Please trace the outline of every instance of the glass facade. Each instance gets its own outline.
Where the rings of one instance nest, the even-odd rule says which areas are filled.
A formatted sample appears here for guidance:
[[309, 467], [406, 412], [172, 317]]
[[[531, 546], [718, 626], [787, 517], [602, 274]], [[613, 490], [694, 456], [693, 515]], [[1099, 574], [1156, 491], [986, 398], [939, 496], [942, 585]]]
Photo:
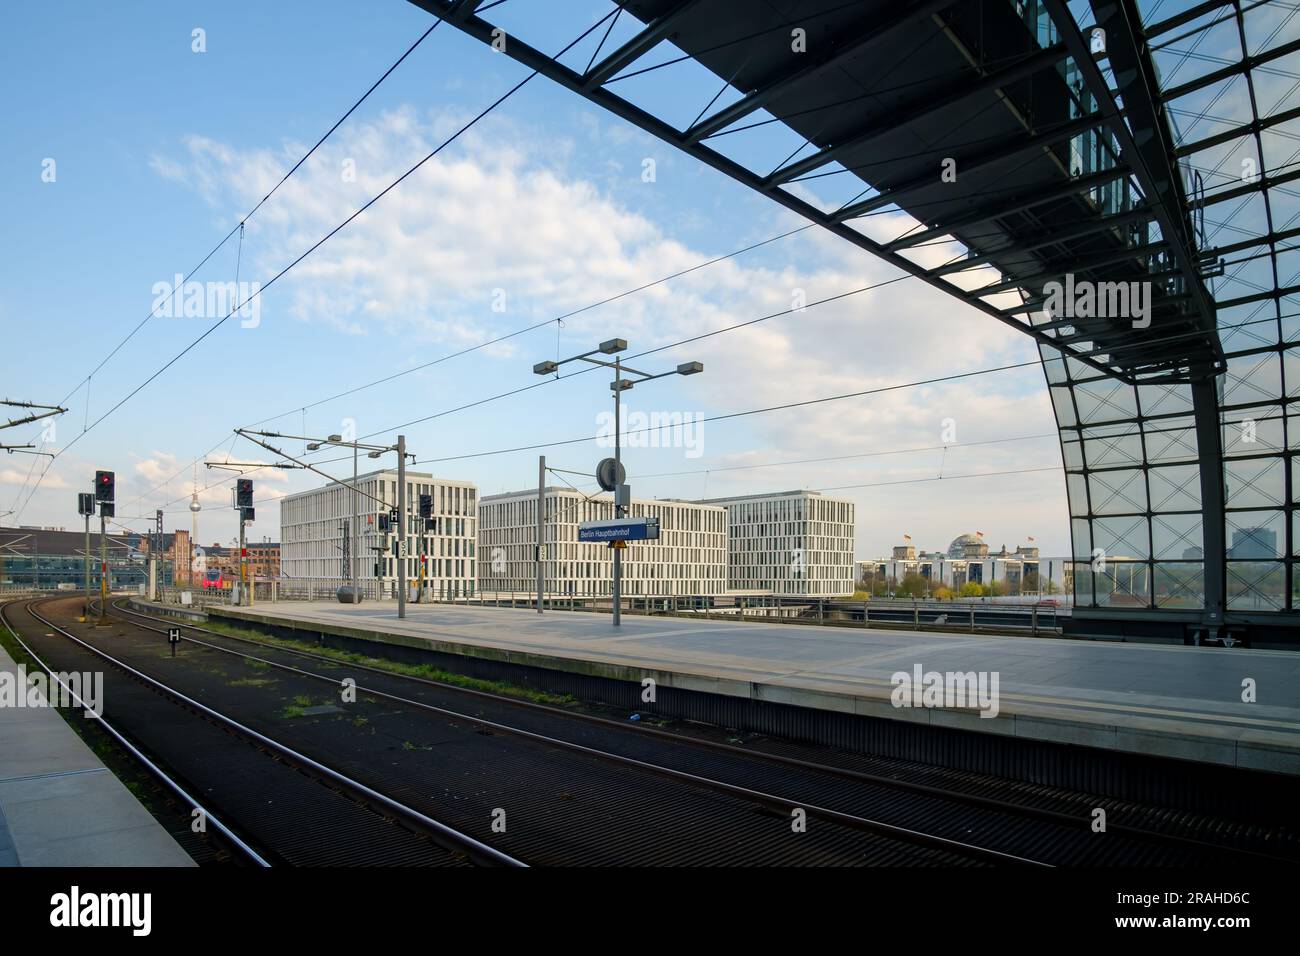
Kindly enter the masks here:
[[[84, 557], [79, 554], [50, 554], [15, 556], [8, 554], [0, 557], [0, 587], [7, 589], [49, 589], [71, 584], [81, 589], [84, 579]], [[148, 562], [144, 559], [109, 556], [109, 587], [119, 589], [133, 589], [148, 582]], [[162, 561], [159, 570], [160, 582], [167, 587], [172, 583], [172, 570], [169, 562]], [[99, 560], [97, 556], [90, 562], [92, 591], [99, 588]]]
[[[1300, 492], [1295, 455], [1300, 433], [1290, 423], [1300, 391], [1300, 188], [1294, 185], [1300, 165], [1300, 121], [1296, 108], [1300, 86], [1300, 11], [1288, 4], [1190, 5], [1147, 0], [1139, 4], [1182, 179], [1227, 364], [1210, 391], [1220, 432], [1202, 453], [1195, 418], [1193, 388], [1187, 383], [1124, 384], [1044, 347], [1044, 366], [1061, 432], [1074, 544], [1078, 606], [1200, 610], [1205, 604], [1205, 579], [1221, 573], [1227, 611], [1292, 611], [1300, 597], [1295, 503]], [[1221, 470], [1222, 512], [1202, 499], [1202, 467]], [[1071, 145], [1074, 161], [1086, 163], [1103, 154], [1091, 132]], [[1129, 239], [1134, 246], [1160, 239], [1156, 226]], [[1090, 30], [1088, 5], [1073, 4], [1083, 32]], [[1207, 556], [1206, 537], [1224, 543]]]

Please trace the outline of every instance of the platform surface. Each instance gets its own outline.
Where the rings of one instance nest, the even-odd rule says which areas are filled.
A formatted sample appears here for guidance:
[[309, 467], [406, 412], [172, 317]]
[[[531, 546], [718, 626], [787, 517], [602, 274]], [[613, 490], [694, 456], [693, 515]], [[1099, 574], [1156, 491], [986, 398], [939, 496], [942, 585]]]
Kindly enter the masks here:
[[[0, 707], [0, 866], [194, 866], [193, 860], [100, 760], [52, 707]], [[0, 670], [17, 676], [16, 662], [0, 647]]]
[[[622, 628], [613, 628], [610, 614], [435, 604], [407, 606], [407, 619], [397, 620], [395, 601], [347, 605], [325, 602], [286, 602], [211, 609], [214, 615], [251, 618], [393, 643], [424, 645], [440, 650], [628, 680], [650, 677], [668, 686], [951, 727], [1290, 774], [1300, 774], [1300, 654], [1285, 651], [1189, 647], [1010, 636], [942, 634], [901, 630], [624, 615]], [[918, 664], [924, 672], [998, 672], [999, 714], [991, 719], [962, 708], [896, 708], [890, 699], [895, 672], [912, 672]], [[1254, 681], [1255, 702], [1242, 701], [1245, 681]]]

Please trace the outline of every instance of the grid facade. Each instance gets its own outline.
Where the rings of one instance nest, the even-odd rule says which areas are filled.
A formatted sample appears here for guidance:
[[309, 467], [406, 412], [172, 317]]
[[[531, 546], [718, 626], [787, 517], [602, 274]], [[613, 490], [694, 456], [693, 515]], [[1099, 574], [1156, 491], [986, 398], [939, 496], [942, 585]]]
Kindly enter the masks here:
[[833, 597], [853, 594], [855, 583], [855, 503], [846, 499], [825, 497], [814, 491], [799, 490], [772, 494], [710, 499], [706, 503], [726, 507], [728, 514], [728, 585], [731, 589], [768, 591], [779, 596]]
[[[623, 554], [622, 591], [628, 597], [723, 595], [727, 588], [727, 514], [725, 508], [685, 502], [633, 499], [627, 513], [634, 517], [657, 517], [660, 522], [659, 540], [630, 542]], [[544, 563], [543, 588], [546, 594], [604, 598], [612, 595], [613, 551], [604, 543], [578, 543], [578, 527], [581, 522], [612, 520], [615, 514], [611, 497], [587, 498], [575, 491], [548, 486], [544, 492], [543, 528], [547, 551]], [[484, 497], [479, 504], [479, 587], [483, 593], [536, 591], [537, 491], [520, 492]]]
[[[436, 592], [454, 597], [473, 595], [476, 576], [477, 492], [474, 483], [437, 478], [430, 474], [407, 472], [406, 576], [409, 583], [419, 583], [421, 556], [426, 559], [425, 584]], [[349, 488], [334, 484], [285, 497], [281, 502], [280, 568], [286, 580], [335, 585], [351, 580], [345, 560], [354, 500]], [[357, 546], [357, 573], [359, 582], [377, 582], [383, 593], [392, 593], [397, 581], [399, 557], [394, 555], [395, 532], [379, 532], [379, 515], [397, 507], [397, 471], [387, 470], [358, 477], [359, 536]], [[427, 528], [418, 516], [418, 495], [431, 494], [433, 516]]]
[[[1300, 607], [1297, 450], [1300, 446], [1300, 421], [1293, 425], [1300, 388], [1300, 189], [1286, 185], [1300, 178], [1300, 118], [1295, 117], [1295, 92], [1300, 81], [1300, 16], [1278, 5], [1208, 5], [1197, 14], [1146, 1], [1141, 8], [1193, 220], [1197, 250], [1208, 264], [1205, 281], [1212, 296], [1226, 367], [1202, 386], [1185, 383], [1134, 385], [1101, 377], [1080, 364], [1044, 349], [1044, 365], [1062, 435], [1076, 564], [1076, 602], [1081, 607], [1206, 610], [1207, 580], [1226, 612], [1279, 612]], [[1161, 239], [1157, 232], [1135, 237], [1135, 245]]]

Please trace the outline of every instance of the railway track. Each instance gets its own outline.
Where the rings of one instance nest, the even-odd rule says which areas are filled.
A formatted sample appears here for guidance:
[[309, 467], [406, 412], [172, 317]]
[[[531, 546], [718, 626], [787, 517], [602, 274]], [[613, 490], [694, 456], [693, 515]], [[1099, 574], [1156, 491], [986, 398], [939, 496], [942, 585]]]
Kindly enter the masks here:
[[[970, 774], [894, 766], [873, 772], [743, 747], [613, 720], [349, 662], [341, 666], [367, 674], [357, 691], [403, 706], [457, 720], [476, 722], [493, 733], [506, 734], [765, 803], [774, 809], [804, 808], [811, 816], [943, 847], [945, 839], [985, 851], [983, 858], [1003, 862], [1184, 865], [1212, 861], [1294, 861], [1298, 856], [1294, 842], [1245, 826], [1110, 802], [1108, 834], [1091, 832], [1093, 796], [1055, 793], [1006, 781], [982, 781]], [[117, 603], [113, 611], [158, 634], [179, 626], [186, 642], [336, 685], [339, 677], [317, 671], [341, 667], [338, 658], [168, 620], [161, 627], [158, 620]], [[947, 778], [945, 787], [932, 781], [935, 776]], [[314, 660], [316, 671], [301, 665]]]
[[33, 600], [0, 608], [0, 618], [20, 645], [47, 673], [112, 669], [114, 680], [105, 686], [105, 710], [114, 712], [111, 721], [100, 715], [98, 723], [183, 801], [201, 813], [211, 827], [248, 862], [258, 865], [358, 865], [362, 864], [457, 865], [468, 862], [489, 865], [520, 865], [518, 861], [257, 731], [120, 660], [45, 617], [36, 607], [54, 601]]
[[[465, 807], [489, 785], [495, 795], [483, 806], [502, 801], [527, 822], [527, 831], [503, 833], [493, 844], [515, 843], [516, 855], [532, 863], [797, 864], [917, 864], [964, 865], [993, 862], [1040, 866], [1038, 861], [816, 805], [604, 753], [453, 712], [445, 723], [431, 725], [429, 714], [440, 709], [367, 689], [358, 689], [358, 706], [368, 697], [382, 705], [354, 721], [401, 718], [405, 753], [345, 739], [349, 723], [327, 718], [295, 725], [297, 749], [350, 761], [350, 772], [385, 792], [404, 792], [416, 805], [435, 803], [472, 827], [474, 814]], [[147, 641], [120, 642], [114, 637], [93, 636], [94, 643], [111, 643], [116, 653], [158, 663], [166, 660], [166, 643], [152, 636], [163, 629], [150, 628]], [[327, 682], [337, 687], [339, 679], [225, 650], [238, 666], [274, 667], [297, 681]], [[807, 831], [790, 823], [794, 809], [809, 819]], [[435, 751], [440, 764], [432, 767], [421, 751]], [[433, 745], [409, 745], [426, 733]], [[191, 677], [213, 691], [209, 677]], [[202, 646], [205, 655], [221, 649]]]

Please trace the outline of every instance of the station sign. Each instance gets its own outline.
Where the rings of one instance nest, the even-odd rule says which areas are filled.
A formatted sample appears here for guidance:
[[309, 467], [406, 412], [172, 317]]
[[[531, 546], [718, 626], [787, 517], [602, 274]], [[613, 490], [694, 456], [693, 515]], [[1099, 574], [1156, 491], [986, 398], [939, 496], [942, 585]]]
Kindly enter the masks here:
[[579, 542], [600, 542], [638, 540], [654, 540], [659, 538], [660, 527], [658, 518], [636, 517], [626, 517], [621, 519], [606, 521], [584, 522], [579, 525], [578, 534]]

